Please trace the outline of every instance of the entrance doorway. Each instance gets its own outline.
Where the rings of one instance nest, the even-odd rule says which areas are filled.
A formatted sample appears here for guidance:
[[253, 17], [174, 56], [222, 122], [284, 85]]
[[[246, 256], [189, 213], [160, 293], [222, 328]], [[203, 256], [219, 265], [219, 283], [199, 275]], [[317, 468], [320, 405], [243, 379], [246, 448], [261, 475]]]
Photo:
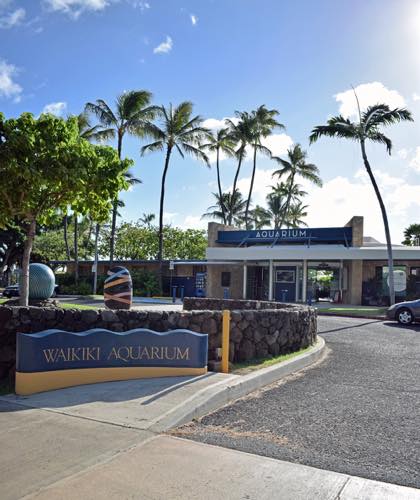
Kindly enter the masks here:
[[328, 302], [341, 302], [342, 279], [340, 267], [338, 263], [321, 263], [314, 265], [308, 265], [307, 295], [312, 301], [319, 302], [325, 301]]

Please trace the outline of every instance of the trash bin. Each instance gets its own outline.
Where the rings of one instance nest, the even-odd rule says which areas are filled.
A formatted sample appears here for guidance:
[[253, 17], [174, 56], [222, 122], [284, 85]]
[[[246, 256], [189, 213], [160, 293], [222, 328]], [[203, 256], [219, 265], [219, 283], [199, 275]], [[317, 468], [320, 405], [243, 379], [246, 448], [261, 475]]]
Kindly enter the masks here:
[[229, 299], [229, 288], [224, 288], [223, 293], [223, 298], [225, 299]]
[[176, 302], [177, 288], [178, 288], [177, 285], [173, 285], [172, 288], [172, 302], [174, 303]]
[[282, 300], [282, 302], [287, 302], [287, 300], [288, 290], [281, 290]]

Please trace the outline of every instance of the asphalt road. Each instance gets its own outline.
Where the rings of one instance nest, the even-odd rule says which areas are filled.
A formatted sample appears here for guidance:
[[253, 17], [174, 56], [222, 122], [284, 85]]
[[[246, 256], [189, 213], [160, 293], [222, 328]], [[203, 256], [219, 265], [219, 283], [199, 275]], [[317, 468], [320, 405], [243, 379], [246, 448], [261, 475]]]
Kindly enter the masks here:
[[328, 351], [325, 358], [316, 365], [262, 391], [258, 391], [195, 422], [177, 429], [173, 433], [186, 438], [270, 457], [377, 480], [420, 488], [420, 325], [403, 328], [394, 323], [371, 320], [328, 317], [319, 317], [319, 332], [326, 341]]

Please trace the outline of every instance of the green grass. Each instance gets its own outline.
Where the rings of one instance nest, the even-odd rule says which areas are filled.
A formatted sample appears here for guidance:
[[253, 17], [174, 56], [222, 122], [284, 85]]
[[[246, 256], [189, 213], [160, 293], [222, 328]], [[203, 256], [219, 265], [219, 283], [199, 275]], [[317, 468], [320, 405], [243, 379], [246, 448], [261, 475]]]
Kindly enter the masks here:
[[2, 304], [8, 300], [7, 298], [1, 298], [0, 300], [0, 304]]
[[95, 306], [80, 304], [66, 303], [60, 302], [60, 306], [64, 309], [69, 309], [88, 310], [97, 310], [99, 306]]
[[238, 374], [244, 374], [260, 369], [264, 368], [286, 361], [304, 353], [309, 350], [313, 346], [309, 346], [293, 353], [283, 354], [278, 356], [259, 359], [255, 359], [251, 360], [241, 363], [233, 363], [231, 372]]
[[325, 313], [330, 314], [346, 316], [352, 317], [377, 316], [386, 316], [387, 307], [369, 307], [371, 306], [361, 307], [356, 306], [354, 307], [338, 307], [320, 308], [318, 310], [318, 314], [321, 315]]

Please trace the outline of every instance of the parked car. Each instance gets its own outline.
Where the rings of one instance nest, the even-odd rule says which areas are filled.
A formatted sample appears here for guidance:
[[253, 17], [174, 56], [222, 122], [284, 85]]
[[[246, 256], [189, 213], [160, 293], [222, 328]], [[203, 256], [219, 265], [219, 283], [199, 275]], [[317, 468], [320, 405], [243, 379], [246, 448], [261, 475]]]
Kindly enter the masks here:
[[[15, 297], [19, 297], [19, 286], [20, 285], [16, 284], [14, 285], [10, 285], [5, 288], [2, 295], [5, 297], [10, 298]], [[54, 289], [53, 296], [54, 298], [59, 292], [59, 285], [56, 284]]]
[[397, 320], [400, 324], [407, 325], [413, 323], [413, 321], [420, 321], [420, 299], [417, 300], [401, 302], [393, 305], [388, 309], [387, 314], [388, 319], [393, 320]]
[[3, 297], [11, 298], [12, 297], [18, 297], [19, 295], [19, 285], [15, 284], [16, 285], [10, 285], [5, 288], [2, 295], [3, 295]]

